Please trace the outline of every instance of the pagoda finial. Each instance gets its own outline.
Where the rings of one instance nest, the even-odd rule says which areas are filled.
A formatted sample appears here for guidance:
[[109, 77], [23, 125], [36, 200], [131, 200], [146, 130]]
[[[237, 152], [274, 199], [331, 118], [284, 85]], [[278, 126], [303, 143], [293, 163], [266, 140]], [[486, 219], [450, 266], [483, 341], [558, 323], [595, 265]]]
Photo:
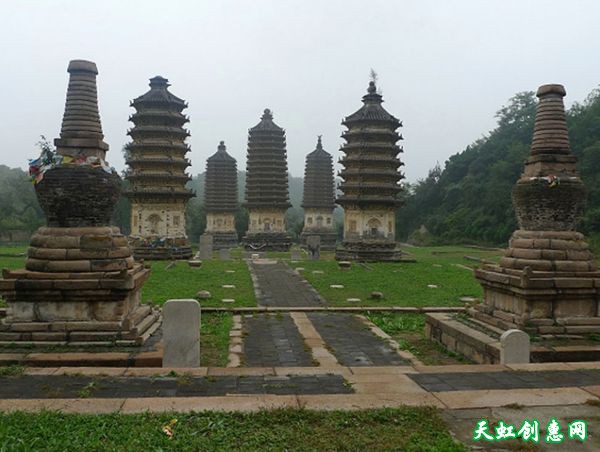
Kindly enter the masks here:
[[375, 94], [377, 90], [376, 86], [374, 81], [370, 81], [369, 84], [368, 90], [367, 90], [369, 94]]
[[317, 148], [315, 149], [319, 150], [323, 150], [322, 143], [322, 135], [318, 135]]
[[273, 116], [271, 110], [267, 108], [267, 109], [264, 110], [263, 115], [261, 119], [273, 119]]
[[218, 151], [226, 151], [225, 141], [221, 140], [218, 147]]

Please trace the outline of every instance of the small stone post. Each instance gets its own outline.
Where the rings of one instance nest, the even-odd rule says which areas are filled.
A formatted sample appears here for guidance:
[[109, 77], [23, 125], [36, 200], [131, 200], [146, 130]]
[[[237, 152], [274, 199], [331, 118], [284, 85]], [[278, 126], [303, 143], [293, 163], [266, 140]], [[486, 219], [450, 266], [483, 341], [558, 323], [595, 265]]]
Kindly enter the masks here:
[[530, 338], [528, 334], [521, 330], [515, 329], [510, 329], [503, 333], [500, 338], [500, 364], [515, 364], [530, 363]]
[[200, 305], [196, 300], [190, 299], [176, 299], [167, 301], [163, 308], [163, 342], [164, 346], [163, 363], [163, 367], [177, 367], [181, 368], [196, 367], [200, 367], [200, 315], [201, 317]]

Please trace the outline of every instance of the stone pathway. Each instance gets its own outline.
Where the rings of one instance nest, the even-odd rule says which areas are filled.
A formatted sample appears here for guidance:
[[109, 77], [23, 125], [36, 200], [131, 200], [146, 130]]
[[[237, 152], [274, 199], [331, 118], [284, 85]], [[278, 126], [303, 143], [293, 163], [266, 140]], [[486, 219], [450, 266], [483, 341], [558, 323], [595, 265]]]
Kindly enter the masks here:
[[504, 390], [534, 388], [554, 388], [574, 386], [589, 386], [600, 384], [600, 370], [558, 371], [541, 371], [535, 372], [519, 371], [499, 372], [453, 373], [431, 373], [410, 375], [410, 378], [427, 391], [433, 392], [476, 390], [492, 390], [499, 389]]
[[262, 306], [276, 307], [308, 307], [325, 306], [326, 302], [314, 289], [293, 270], [283, 262], [266, 260], [264, 261], [249, 261], [249, 265], [255, 287], [258, 304]]
[[181, 374], [177, 376], [145, 377], [114, 377], [71, 375], [44, 376], [36, 375], [26, 375], [19, 378], [0, 378], [0, 399], [59, 399], [92, 398], [173, 397], [223, 396], [229, 394], [274, 394], [278, 395], [295, 394], [346, 394], [354, 392], [341, 375], [308, 375], [276, 376], [268, 375], [195, 377]]
[[289, 313], [259, 314], [244, 317], [242, 333], [243, 339], [243, 348], [242, 361], [244, 365], [255, 367], [280, 367], [313, 366], [312, 357], [304, 343], [303, 339]]
[[390, 366], [405, 365], [410, 364], [400, 357], [396, 351], [389, 346], [387, 342], [377, 336], [359, 319], [355, 316], [346, 314], [318, 313], [308, 313], [308, 317], [316, 329], [340, 364], [347, 366]]

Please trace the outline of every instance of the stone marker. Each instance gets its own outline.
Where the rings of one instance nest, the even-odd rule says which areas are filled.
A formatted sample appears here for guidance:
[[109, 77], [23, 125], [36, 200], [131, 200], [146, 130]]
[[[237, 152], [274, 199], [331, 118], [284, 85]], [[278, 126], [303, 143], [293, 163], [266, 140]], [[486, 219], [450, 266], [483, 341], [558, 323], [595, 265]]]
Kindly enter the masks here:
[[228, 248], [221, 248], [219, 251], [219, 259], [222, 260], [230, 260], [231, 258], [230, 253], [230, 249]]
[[198, 292], [197, 291], [196, 298], [201, 299], [210, 299], [212, 295], [211, 294], [209, 291], [205, 290], [202, 290]]
[[521, 330], [515, 329], [510, 329], [503, 333], [500, 338], [500, 364], [513, 364], [530, 363], [530, 338], [528, 334]]
[[382, 292], [378, 291], [374, 291], [370, 293], [370, 298], [376, 300], [380, 300], [384, 298], [384, 294]]
[[439, 288], [438, 287], [438, 286], [434, 284], [428, 284], [427, 287], [433, 289]]
[[362, 301], [358, 298], [347, 298], [346, 302], [352, 302], [354, 303]]
[[227, 284], [228, 285], [222, 285], [222, 288], [227, 289], [233, 289], [237, 287], [235, 285], [231, 285]]
[[235, 299], [227, 298], [222, 299], [222, 302], [225, 303], [234, 303], [235, 301]]
[[335, 289], [343, 289], [344, 287], [343, 285], [333, 284], [335, 285], [330, 285], [330, 288]]
[[182, 300], [170, 300], [166, 302], [163, 308], [163, 342], [164, 346], [163, 363], [163, 367], [199, 367], [200, 363], [200, 317], [201, 313], [198, 301], [190, 299]]
[[301, 272], [305, 270], [305, 268], [301, 267], [297, 267], [295, 268], [296, 272]]
[[313, 270], [312, 273], [315, 274], [324, 274], [324, 271], [318, 270]]
[[300, 250], [294, 249], [292, 250], [291, 251], [291, 260], [294, 261], [298, 261], [302, 259], [301, 253]]
[[213, 253], [213, 239], [212, 235], [206, 234], [200, 235], [199, 247], [199, 251], [198, 255], [201, 260], [211, 260]]
[[234, 273], [235, 273], [235, 270], [225, 270], [225, 273], [231, 273], [229, 274]]
[[351, 267], [351, 262], [347, 261], [340, 261], [339, 260], [338, 265], [341, 270], [349, 270]]
[[256, 253], [252, 253], [251, 255], [251, 259], [254, 260], [260, 259], [260, 254]]
[[317, 235], [311, 235], [307, 237], [307, 248], [309, 255], [310, 260], [320, 260], [321, 237]]
[[200, 267], [202, 266], [202, 262], [201, 260], [193, 259], [194, 260], [189, 260], [188, 263], [189, 267], [196, 268]]

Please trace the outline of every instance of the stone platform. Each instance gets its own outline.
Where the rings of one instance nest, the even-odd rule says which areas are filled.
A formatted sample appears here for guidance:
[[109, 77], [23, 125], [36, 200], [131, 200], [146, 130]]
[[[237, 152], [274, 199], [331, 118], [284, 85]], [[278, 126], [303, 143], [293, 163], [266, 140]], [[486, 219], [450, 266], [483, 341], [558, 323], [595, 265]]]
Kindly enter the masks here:
[[[460, 354], [477, 363], [484, 364], [500, 364], [500, 336], [507, 329], [496, 327], [487, 322], [478, 320], [473, 316], [469, 317], [464, 314], [442, 313], [427, 313], [425, 331], [426, 337], [439, 343], [452, 352]], [[579, 362], [600, 360], [600, 343], [594, 345], [575, 339], [573, 341], [559, 345], [550, 345], [550, 342], [532, 342], [531, 351], [531, 361], [535, 363], [556, 362]]]
[[6, 316], [0, 324], [0, 346], [14, 343], [36, 345], [80, 345], [99, 346], [114, 345], [125, 346], [143, 344], [160, 325], [160, 313], [148, 305], [140, 305], [140, 289], [149, 276], [150, 270], [135, 262], [127, 245], [127, 240], [116, 227], [94, 227], [65, 228], [41, 227], [32, 237], [25, 269], [3, 270], [3, 278], [0, 282], [0, 290], [8, 305]]
[[128, 239], [133, 255], [136, 260], [185, 260], [190, 259], [193, 255], [192, 250], [186, 238], [167, 238], [161, 241], [155, 239], [154, 241], [133, 236], [130, 236]]
[[395, 244], [385, 243], [353, 242], [344, 242], [341, 246], [336, 249], [335, 259], [339, 261], [383, 262], [413, 262], [415, 260], [405, 259], [402, 252]]
[[213, 236], [213, 250], [237, 248], [239, 241], [238, 236], [236, 232], [232, 232], [228, 233], [224, 232], [213, 232], [209, 233]]
[[278, 233], [274, 232], [272, 233], [249, 233], [243, 237], [242, 242], [246, 250], [259, 251], [288, 251], [292, 245], [292, 238], [286, 233]]

